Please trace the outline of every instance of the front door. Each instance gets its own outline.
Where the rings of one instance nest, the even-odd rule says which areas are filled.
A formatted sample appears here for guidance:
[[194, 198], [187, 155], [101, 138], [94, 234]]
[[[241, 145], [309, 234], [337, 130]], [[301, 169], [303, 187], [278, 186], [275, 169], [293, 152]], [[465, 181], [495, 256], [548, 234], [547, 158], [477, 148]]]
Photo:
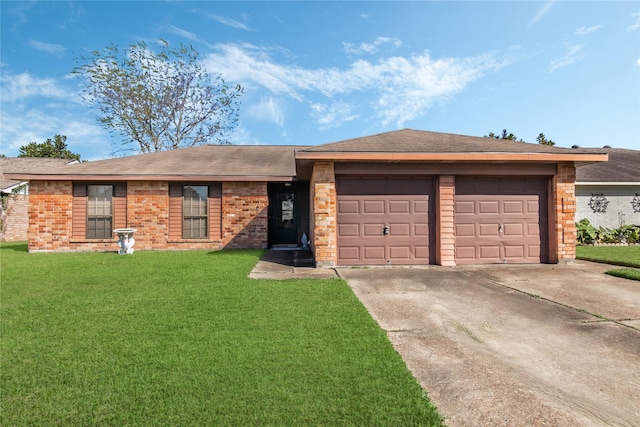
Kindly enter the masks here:
[[276, 186], [270, 193], [269, 220], [270, 245], [293, 245], [298, 243], [297, 192], [295, 188], [283, 186]]

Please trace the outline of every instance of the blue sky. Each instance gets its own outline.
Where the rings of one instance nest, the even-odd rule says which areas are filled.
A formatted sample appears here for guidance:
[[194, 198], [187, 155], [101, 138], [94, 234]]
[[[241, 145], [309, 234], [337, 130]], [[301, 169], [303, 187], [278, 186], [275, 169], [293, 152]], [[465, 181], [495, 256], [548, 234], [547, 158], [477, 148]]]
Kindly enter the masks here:
[[56, 134], [66, 135], [69, 148], [89, 160], [107, 158], [121, 138], [98, 126], [95, 113], [79, 100], [79, 81], [71, 75], [75, 57], [115, 44], [122, 47], [144, 40], [152, 49], [160, 37], [175, 45], [186, 43], [195, 47], [210, 74], [221, 74], [227, 83], [244, 85], [239, 125], [231, 139], [234, 144], [314, 145], [404, 128], [482, 136], [505, 128], [531, 143], [541, 131], [562, 146], [640, 148], [640, 4], [636, 1], [591, 1], [355, 2], [197, 2], [1, 1], [1, 83], [0, 152], [8, 156], [17, 156], [19, 147], [31, 141], [40, 142]]

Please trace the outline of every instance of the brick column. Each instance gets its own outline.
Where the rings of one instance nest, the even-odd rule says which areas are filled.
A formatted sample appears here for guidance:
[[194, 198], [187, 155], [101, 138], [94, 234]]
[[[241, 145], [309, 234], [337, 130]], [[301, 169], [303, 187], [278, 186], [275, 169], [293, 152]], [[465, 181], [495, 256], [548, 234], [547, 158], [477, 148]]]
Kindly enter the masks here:
[[558, 164], [557, 174], [554, 176], [553, 185], [553, 206], [555, 218], [555, 231], [554, 236], [555, 242], [555, 247], [551, 247], [549, 259], [550, 262], [565, 263], [570, 263], [574, 261], [576, 252], [575, 248], [576, 244], [577, 233], [575, 221], [576, 202], [575, 191], [575, 186], [576, 172], [574, 164]]
[[454, 209], [455, 187], [455, 176], [439, 176], [436, 194], [436, 263], [443, 266], [455, 266], [455, 226]]
[[334, 162], [316, 162], [313, 168], [313, 172], [310, 185], [311, 192], [312, 226], [311, 228], [312, 232], [311, 242], [315, 257], [317, 267], [328, 267], [335, 266], [337, 261], [336, 202], [336, 192], [334, 166]]

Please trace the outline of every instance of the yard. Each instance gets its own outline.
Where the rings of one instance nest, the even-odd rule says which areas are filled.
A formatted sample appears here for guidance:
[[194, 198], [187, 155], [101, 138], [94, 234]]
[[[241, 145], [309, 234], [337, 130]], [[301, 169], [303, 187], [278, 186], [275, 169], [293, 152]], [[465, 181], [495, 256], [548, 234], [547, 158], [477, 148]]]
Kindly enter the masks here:
[[576, 252], [577, 258], [585, 260], [622, 266], [628, 268], [622, 268], [612, 269], [606, 272], [608, 274], [633, 280], [640, 280], [640, 246], [592, 246], [576, 246]]
[[0, 245], [1, 325], [0, 424], [5, 426], [168, 425], [441, 425], [441, 418], [377, 324], [342, 280], [305, 280], [275, 281], [247, 279], [247, 275], [262, 253], [257, 251], [136, 252], [132, 257], [108, 253], [27, 254], [25, 243]]

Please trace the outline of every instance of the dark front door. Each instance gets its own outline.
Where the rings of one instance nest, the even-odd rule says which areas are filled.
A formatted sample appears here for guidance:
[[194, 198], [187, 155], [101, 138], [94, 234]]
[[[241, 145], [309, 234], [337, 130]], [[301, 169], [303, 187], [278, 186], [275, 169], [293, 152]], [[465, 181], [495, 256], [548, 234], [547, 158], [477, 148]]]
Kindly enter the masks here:
[[292, 245], [298, 243], [298, 227], [297, 208], [298, 204], [297, 189], [293, 187], [278, 186], [271, 188], [270, 195], [269, 218], [269, 223], [270, 245]]

